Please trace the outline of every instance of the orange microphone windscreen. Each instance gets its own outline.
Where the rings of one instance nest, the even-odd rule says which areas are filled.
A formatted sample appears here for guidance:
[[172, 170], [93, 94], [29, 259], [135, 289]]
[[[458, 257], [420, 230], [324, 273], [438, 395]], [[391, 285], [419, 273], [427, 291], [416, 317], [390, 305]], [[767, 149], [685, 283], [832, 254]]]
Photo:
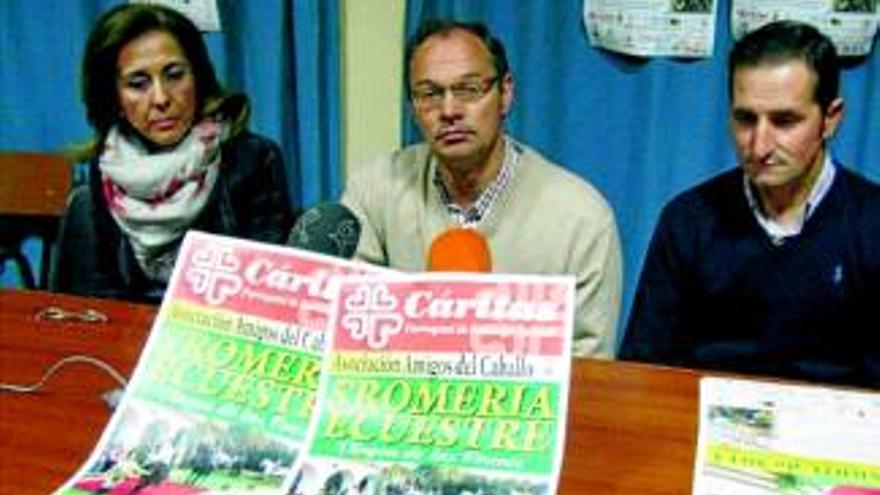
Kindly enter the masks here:
[[428, 255], [427, 266], [429, 271], [483, 272], [491, 272], [492, 267], [490, 251], [485, 237], [474, 229], [457, 227], [446, 230], [434, 238]]

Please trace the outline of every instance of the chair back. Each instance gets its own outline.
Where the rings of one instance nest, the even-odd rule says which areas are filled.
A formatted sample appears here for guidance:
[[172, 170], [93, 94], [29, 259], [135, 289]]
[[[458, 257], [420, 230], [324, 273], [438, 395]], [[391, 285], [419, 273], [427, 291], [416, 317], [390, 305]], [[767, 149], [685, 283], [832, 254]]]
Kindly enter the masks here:
[[69, 159], [60, 155], [29, 152], [0, 152], [0, 215], [30, 215], [61, 216], [64, 212], [67, 198], [72, 182], [72, 165]]
[[[31, 152], [0, 152], [0, 273], [7, 259], [13, 261], [18, 269], [22, 285], [27, 288], [48, 288], [51, 252], [61, 217], [65, 213], [67, 199], [72, 183], [72, 162], [62, 155]], [[22, 250], [22, 242], [29, 237], [39, 237], [42, 242], [39, 272], [39, 283], [35, 280], [34, 271], [28, 258]]]

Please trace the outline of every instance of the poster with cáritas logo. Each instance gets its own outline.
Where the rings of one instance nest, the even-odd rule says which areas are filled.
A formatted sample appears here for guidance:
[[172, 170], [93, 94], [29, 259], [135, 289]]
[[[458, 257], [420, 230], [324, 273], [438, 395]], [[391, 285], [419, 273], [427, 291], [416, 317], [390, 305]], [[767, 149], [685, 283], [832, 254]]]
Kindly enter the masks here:
[[574, 285], [573, 278], [485, 274], [425, 273], [393, 278], [379, 276], [343, 277], [331, 320], [316, 409], [312, 421], [306, 454], [297, 459], [303, 469], [289, 492], [299, 494], [338, 493], [520, 493], [537, 494], [555, 493], [562, 460], [570, 370]]
[[379, 268], [300, 250], [190, 231], [182, 243], [171, 281], [143, 352], [123, 397], [95, 450], [82, 468], [57, 492], [65, 494], [102, 493], [194, 493], [217, 490], [227, 493], [284, 493], [293, 476], [289, 468], [300, 455], [315, 400], [329, 319], [339, 275], [380, 272]]

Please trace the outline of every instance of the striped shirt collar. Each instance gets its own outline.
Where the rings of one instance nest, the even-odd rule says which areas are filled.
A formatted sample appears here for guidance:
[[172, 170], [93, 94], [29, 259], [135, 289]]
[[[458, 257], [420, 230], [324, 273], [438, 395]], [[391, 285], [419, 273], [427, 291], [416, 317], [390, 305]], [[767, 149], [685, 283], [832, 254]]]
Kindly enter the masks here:
[[435, 161], [433, 181], [437, 189], [441, 203], [445, 206], [448, 213], [460, 226], [475, 227], [487, 214], [497, 199], [507, 189], [513, 178], [522, 150], [514, 141], [505, 138], [504, 145], [504, 157], [501, 169], [494, 180], [487, 186], [470, 208], [465, 209], [453, 202], [452, 197], [442, 179], [439, 165], [436, 161], [436, 157], [431, 159]]
[[743, 173], [743, 185], [746, 197], [750, 208], [761, 227], [768, 235], [774, 244], [780, 245], [788, 238], [800, 234], [804, 225], [814, 212], [820, 203], [827, 195], [836, 174], [836, 169], [831, 158], [827, 152], [820, 174], [810, 193], [801, 219], [794, 225], [790, 227], [785, 227], [766, 215], [749, 182], [747, 175]]

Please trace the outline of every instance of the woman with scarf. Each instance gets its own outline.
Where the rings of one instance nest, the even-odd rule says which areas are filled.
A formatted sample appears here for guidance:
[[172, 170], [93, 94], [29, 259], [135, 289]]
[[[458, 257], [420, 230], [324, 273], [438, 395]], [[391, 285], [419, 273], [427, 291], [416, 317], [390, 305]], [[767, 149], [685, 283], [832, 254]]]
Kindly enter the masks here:
[[90, 163], [89, 182], [72, 191], [60, 233], [58, 253], [53, 272], [53, 288], [65, 293], [157, 303], [164, 293], [183, 234], [190, 228], [271, 243], [283, 243], [292, 224], [292, 212], [282, 156], [276, 144], [245, 129], [250, 106], [245, 95], [225, 92], [218, 82], [200, 32], [185, 16], [171, 9], [153, 5], [123, 4], [105, 13], [89, 35], [82, 67], [81, 89], [89, 123], [95, 131], [95, 138], [82, 153]]

